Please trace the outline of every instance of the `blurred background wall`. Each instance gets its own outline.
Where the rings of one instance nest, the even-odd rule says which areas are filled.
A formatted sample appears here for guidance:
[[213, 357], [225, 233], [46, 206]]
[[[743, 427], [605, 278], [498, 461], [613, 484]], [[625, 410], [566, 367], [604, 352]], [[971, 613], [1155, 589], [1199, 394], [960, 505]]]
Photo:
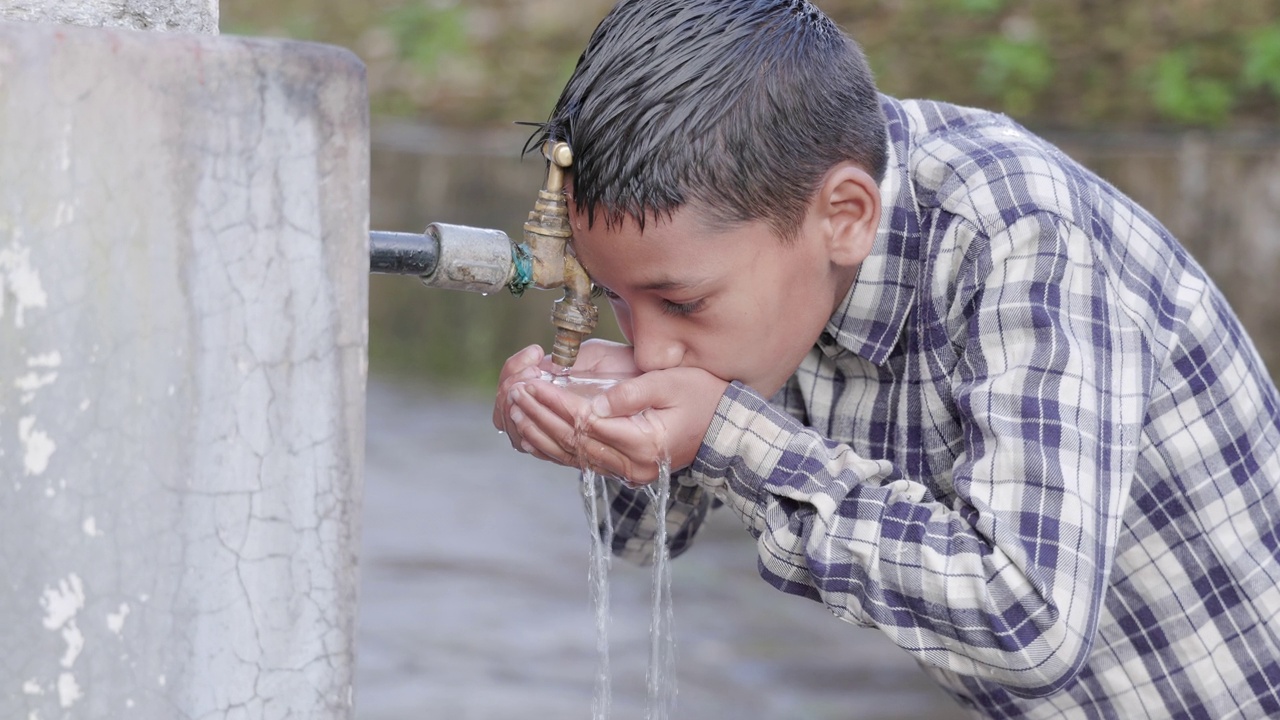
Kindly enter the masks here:
[[[818, 4], [862, 43], [885, 92], [902, 97], [928, 97], [1001, 110], [1050, 139], [1144, 204], [1177, 235], [1225, 290], [1275, 374], [1280, 368], [1280, 307], [1271, 293], [1280, 258], [1280, 0], [1129, 0], [1125, 3], [1079, 0], [819, 0]], [[516, 236], [542, 179], [541, 161], [520, 157], [530, 129], [513, 123], [543, 120], [596, 23], [612, 4], [611, 0], [292, 0], [268, 3], [223, 0], [222, 32], [312, 39], [350, 47], [367, 63], [374, 122], [372, 154], [372, 224], [375, 229], [420, 231], [431, 220], [496, 227]], [[406, 375], [455, 386], [489, 387], [506, 356], [530, 342], [550, 343], [549, 305], [558, 293], [531, 292], [520, 300], [430, 290], [405, 277], [374, 277], [371, 286], [370, 347], [372, 373]], [[602, 313], [602, 336], [617, 337], [608, 311]]]

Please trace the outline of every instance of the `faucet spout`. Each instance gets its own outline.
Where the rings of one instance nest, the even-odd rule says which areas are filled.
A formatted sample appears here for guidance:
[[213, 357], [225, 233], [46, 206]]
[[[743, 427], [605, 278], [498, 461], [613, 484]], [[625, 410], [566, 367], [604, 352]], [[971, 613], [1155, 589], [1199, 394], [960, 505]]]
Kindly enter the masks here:
[[572, 255], [564, 255], [565, 295], [553, 305], [552, 322], [556, 329], [552, 353], [553, 364], [561, 368], [568, 369], [574, 365], [582, 341], [593, 332], [598, 318], [598, 310], [590, 300], [592, 284], [584, 269]]

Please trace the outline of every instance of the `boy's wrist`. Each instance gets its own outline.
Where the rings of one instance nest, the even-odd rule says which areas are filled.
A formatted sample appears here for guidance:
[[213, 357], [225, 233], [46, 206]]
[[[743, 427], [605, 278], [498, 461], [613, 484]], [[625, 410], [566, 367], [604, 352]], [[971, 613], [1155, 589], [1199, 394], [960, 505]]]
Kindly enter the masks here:
[[774, 408], [752, 389], [736, 381], [729, 385], [720, 400], [691, 469], [699, 482], [721, 496], [728, 489], [749, 503], [759, 504], [762, 494], [762, 485], [778, 462], [786, 444], [784, 436], [794, 432], [795, 420]]

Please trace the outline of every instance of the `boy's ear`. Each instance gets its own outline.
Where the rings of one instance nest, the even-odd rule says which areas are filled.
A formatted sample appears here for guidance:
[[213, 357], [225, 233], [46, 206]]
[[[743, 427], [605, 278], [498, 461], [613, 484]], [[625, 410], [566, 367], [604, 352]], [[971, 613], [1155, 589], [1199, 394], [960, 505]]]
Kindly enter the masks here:
[[818, 210], [825, 224], [832, 263], [844, 266], [855, 266], [861, 263], [870, 253], [878, 229], [881, 210], [881, 198], [878, 185], [872, 176], [854, 162], [842, 162], [829, 171], [817, 196]]

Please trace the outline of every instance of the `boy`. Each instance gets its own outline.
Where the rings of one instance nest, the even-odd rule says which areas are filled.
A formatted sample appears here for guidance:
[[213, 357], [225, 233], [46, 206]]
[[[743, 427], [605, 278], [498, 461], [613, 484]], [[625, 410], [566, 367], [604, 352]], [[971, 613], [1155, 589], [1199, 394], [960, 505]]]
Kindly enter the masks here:
[[[529, 347], [504, 366], [494, 419], [519, 449], [575, 468], [581, 463], [642, 483], [656, 477], [655, 444], [664, 444], [676, 474], [669, 517], [673, 553], [685, 548], [712, 504], [728, 504], [757, 539], [761, 576], [780, 590], [816, 599], [849, 623], [881, 629], [965, 706], [989, 718], [1220, 718], [1280, 716], [1280, 416], [1275, 388], [1236, 318], [1201, 269], [1150, 215], [1055, 149], [1003, 116], [943, 104], [878, 96], [860, 49], [805, 0], [623, 0], [598, 27], [545, 128], [546, 136], [571, 143], [576, 157], [568, 193], [576, 256], [608, 298], [631, 345], [587, 344], [577, 369], [639, 372], [591, 402], [535, 378], [542, 351]], [[644, 494], [622, 486], [612, 500], [619, 554], [643, 559], [655, 532]]]

